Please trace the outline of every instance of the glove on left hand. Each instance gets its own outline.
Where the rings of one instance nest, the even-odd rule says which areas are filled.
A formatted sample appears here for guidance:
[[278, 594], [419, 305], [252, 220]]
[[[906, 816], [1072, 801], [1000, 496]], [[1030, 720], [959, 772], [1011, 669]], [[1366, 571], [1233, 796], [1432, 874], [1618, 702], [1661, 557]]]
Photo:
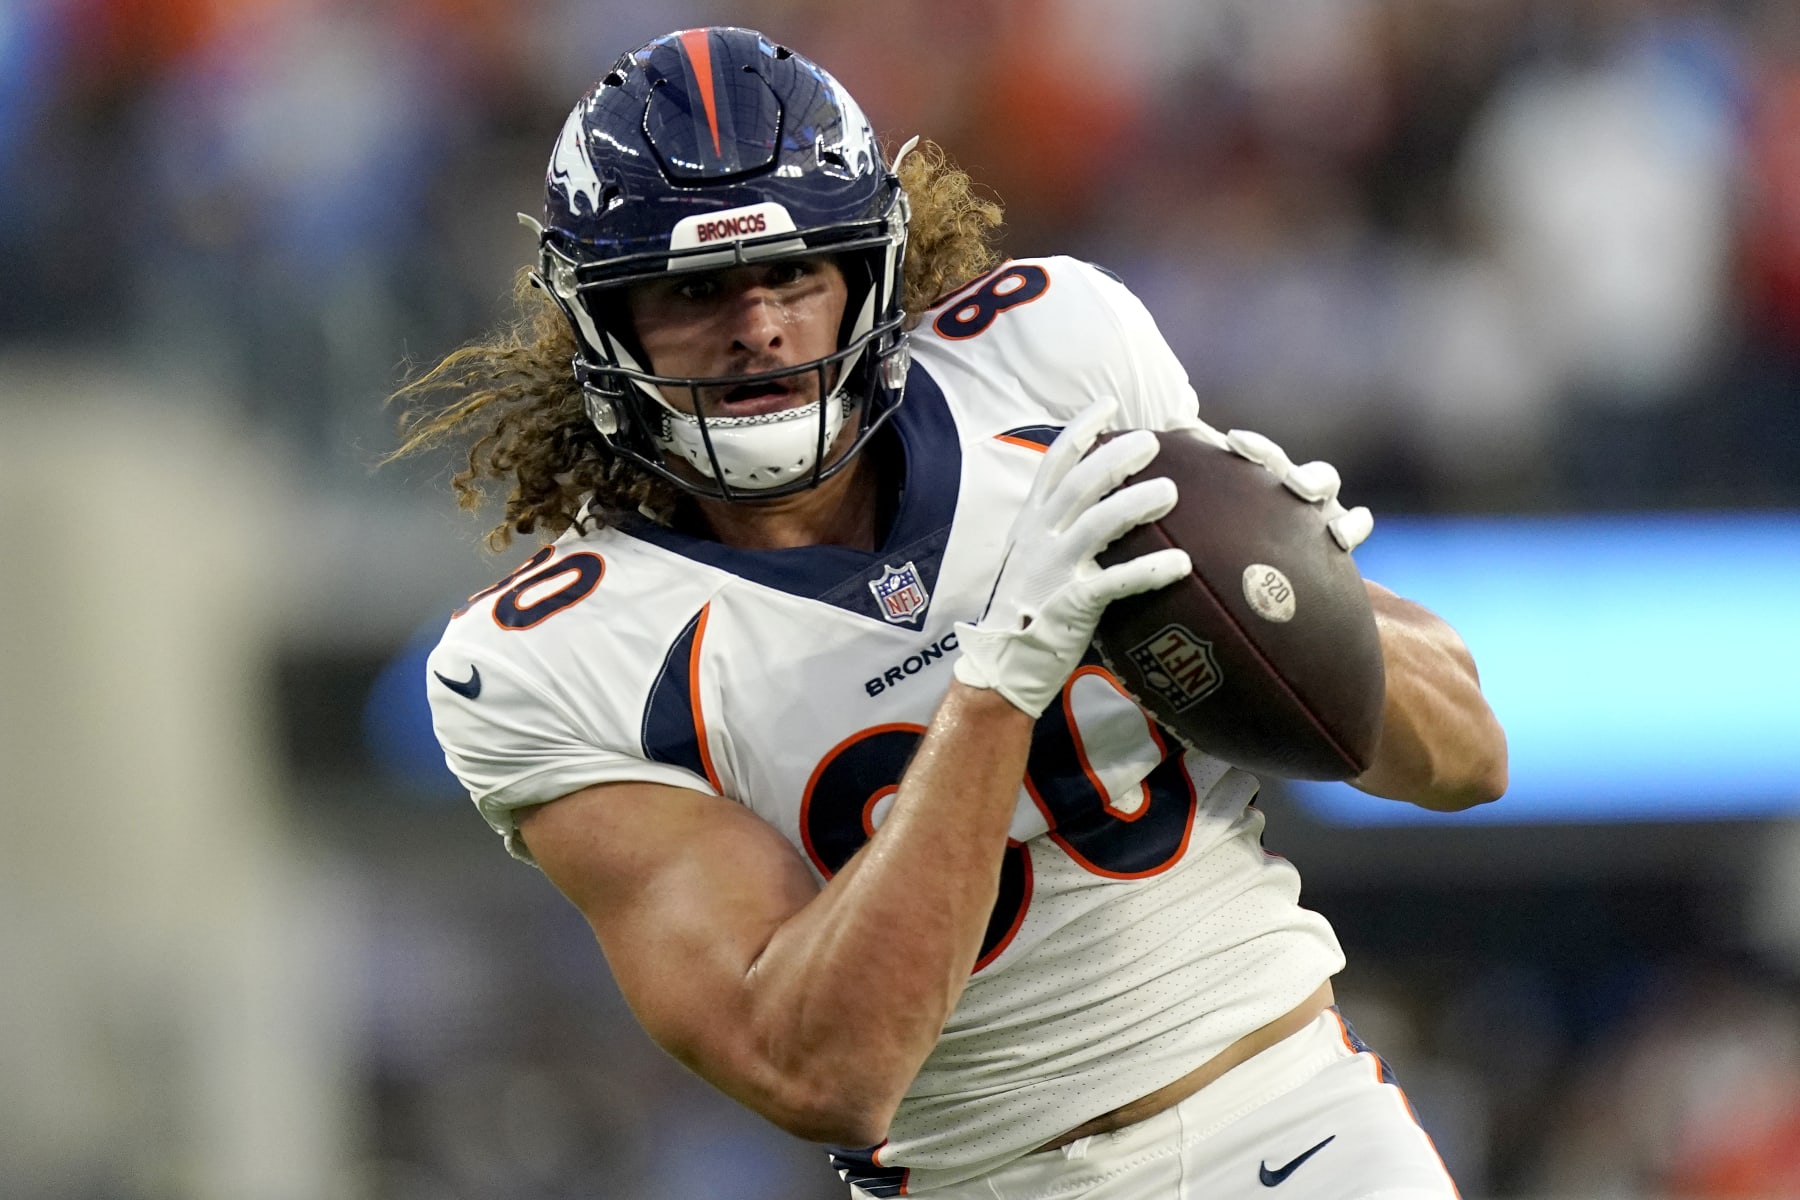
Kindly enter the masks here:
[[1149, 464], [1160, 448], [1156, 435], [1140, 430], [1121, 435], [1087, 454], [1117, 405], [1110, 399], [1095, 403], [1076, 418], [1051, 445], [1009, 535], [1007, 551], [988, 610], [978, 623], [956, 625], [961, 650], [953, 671], [965, 685], [996, 690], [1021, 710], [1036, 718], [1058, 694], [1084, 654], [1106, 605], [1118, 598], [1164, 586], [1192, 570], [1186, 551], [1165, 549], [1104, 568], [1095, 561], [1098, 554], [1127, 531], [1170, 512], [1176, 501], [1176, 485], [1167, 478], [1149, 479], [1118, 491], [1119, 483]]

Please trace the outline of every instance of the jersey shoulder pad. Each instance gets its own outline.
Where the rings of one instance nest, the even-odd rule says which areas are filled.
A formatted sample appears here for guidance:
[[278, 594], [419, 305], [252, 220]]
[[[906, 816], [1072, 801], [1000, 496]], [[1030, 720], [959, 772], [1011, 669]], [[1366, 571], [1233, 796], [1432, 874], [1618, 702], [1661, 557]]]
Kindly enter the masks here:
[[1067, 420], [1100, 396], [1111, 395], [1120, 402], [1119, 426], [1166, 428], [1196, 419], [1198, 404], [1185, 372], [1142, 302], [1113, 274], [1073, 256], [1013, 259], [948, 296], [924, 315], [916, 351], [927, 365], [954, 375], [960, 370], [979, 376], [1004, 376], [1016, 383], [1055, 420]]
[[706, 776], [667, 754], [657, 757], [645, 746], [648, 703], [717, 587], [711, 571], [623, 536], [589, 536], [548, 546], [458, 609], [427, 659], [425, 681], [436, 734], [449, 764], [484, 816], [520, 858], [513, 813], [599, 783], [629, 781], [664, 783], [704, 791], [716, 790]]

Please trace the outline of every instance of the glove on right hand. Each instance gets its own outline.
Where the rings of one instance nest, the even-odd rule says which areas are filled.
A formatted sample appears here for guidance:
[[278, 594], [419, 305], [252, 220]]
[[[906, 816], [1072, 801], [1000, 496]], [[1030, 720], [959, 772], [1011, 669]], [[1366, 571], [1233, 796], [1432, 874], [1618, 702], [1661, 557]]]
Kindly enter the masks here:
[[1007, 552], [987, 611], [978, 623], [956, 625], [961, 652], [953, 670], [965, 685], [996, 690], [1032, 717], [1040, 716], [1082, 659], [1105, 606], [1118, 598], [1162, 587], [1191, 572], [1188, 553], [1171, 547], [1103, 568], [1094, 560], [1101, 551], [1132, 528], [1167, 514], [1177, 501], [1176, 484], [1167, 478], [1149, 479], [1119, 490], [1119, 484], [1149, 463], [1161, 448], [1155, 434], [1142, 430], [1127, 433], [1086, 454], [1116, 409], [1116, 402], [1108, 398], [1092, 405], [1067, 426], [1050, 447], [1009, 536]]
[[1239, 456], [1259, 464], [1276, 476], [1290, 492], [1318, 506], [1335, 541], [1346, 552], [1355, 550], [1371, 533], [1374, 521], [1370, 510], [1363, 506], [1346, 509], [1338, 498], [1341, 477], [1331, 464], [1319, 460], [1297, 466], [1274, 441], [1257, 432], [1233, 429], [1225, 437], [1227, 447]]

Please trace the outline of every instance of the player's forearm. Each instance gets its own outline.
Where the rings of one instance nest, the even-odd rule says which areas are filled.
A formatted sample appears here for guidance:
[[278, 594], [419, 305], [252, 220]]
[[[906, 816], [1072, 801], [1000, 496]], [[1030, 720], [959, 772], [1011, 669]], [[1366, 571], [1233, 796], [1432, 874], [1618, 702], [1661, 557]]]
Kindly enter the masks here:
[[1447, 624], [1427, 610], [1373, 583], [1367, 585], [1376, 616], [1386, 666], [1387, 688], [1382, 735], [1371, 768], [1352, 783], [1364, 791], [1442, 811], [1461, 810], [1499, 798], [1507, 785], [1507, 752], [1504, 732], [1481, 692], [1474, 662], [1461, 638]]
[[[1027, 755], [1033, 721], [995, 693], [953, 685], [901, 782], [893, 807], [876, 835], [812, 902], [783, 925], [750, 970], [769, 1063], [783, 1078], [806, 1081], [827, 1114], [877, 1141], [968, 981], [995, 899], [1008, 830]], [[835, 1140], [860, 1141], [839, 1128]]]

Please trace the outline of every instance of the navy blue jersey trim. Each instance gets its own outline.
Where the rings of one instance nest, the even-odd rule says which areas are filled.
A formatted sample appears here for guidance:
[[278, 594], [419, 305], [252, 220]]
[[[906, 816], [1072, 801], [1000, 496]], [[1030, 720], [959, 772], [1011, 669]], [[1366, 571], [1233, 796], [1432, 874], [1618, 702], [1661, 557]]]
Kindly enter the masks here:
[[873, 1155], [882, 1147], [877, 1146], [863, 1150], [833, 1149], [829, 1151], [831, 1163], [845, 1181], [873, 1197], [892, 1197], [902, 1195], [909, 1176], [909, 1168], [884, 1167], [875, 1163]]
[[689, 671], [701, 614], [697, 613], [684, 627], [669, 649], [647, 697], [641, 725], [640, 737], [645, 757], [651, 760], [684, 768], [703, 778], [708, 776], [700, 745], [700, 732], [695, 723]]
[[1000, 439], [1029, 442], [1039, 446], [1048, 447], [1062, 431], [1062, 426], [1040, 424], [1019, 427], [1007, 430], [996, 436]]
[[[745, 550], [672, 530], [634, 515], [620, 524], [622, 531], [685, 557], [717, 567], [749, 581], [793, 595], [822, 602], [888, 624], [869, 585], [891, 567], [899, 568], [911, 562], [927, 594], [933, 593], [956, 509], [962, 466], [960, 436], [941, 390], [916, 361], [908, 374], [906, 401], [888, 422], [900, 441], [904, 458], [904, 486], [898, 511], [884, 544], [871, 553], [841, 546], [813, 546], [768, 550]], [[928, 606], [899, 628], [922, 629]]]
[[1398, 1086], [1398, 1080], [1385, 1060], [1368, 1045], [1358, 1034], [1336, 1005], [1331, 1005], [1331, 1011], [1335, 1014], [1342, 1025], [1347, 1039], [1354, 1052], [1361, 1053], [1368, 1053], [1378, 1064], [1381, 1082]]

